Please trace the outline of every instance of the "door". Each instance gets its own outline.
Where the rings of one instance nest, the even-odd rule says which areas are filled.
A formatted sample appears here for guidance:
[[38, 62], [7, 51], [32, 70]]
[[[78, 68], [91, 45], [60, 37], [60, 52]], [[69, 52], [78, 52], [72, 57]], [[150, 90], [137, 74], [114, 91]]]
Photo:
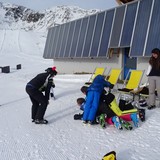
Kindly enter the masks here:
[[124, 61], [123, 59], [124, 65], [123, 63], [124, 68], [123, 69], [124, 73], [123, 77], [124, 75], [124, 78], [125, 80], [130, 69], [136, 69], [137, 67], [137, 58], [133, 57], [129, 57], [129, 48], [125, 48], [124, 51]]

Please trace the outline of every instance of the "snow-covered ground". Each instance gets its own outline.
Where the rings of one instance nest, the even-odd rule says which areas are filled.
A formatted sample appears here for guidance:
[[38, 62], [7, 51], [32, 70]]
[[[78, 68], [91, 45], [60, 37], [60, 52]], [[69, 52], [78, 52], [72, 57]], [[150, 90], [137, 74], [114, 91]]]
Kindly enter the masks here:
[[[30, 114], [31, 108], [31, 103], [28, 96], [25, 91], [25, 86], [27, 82], [37, 74], [44, 71], [47, 68], [53, 65], [53, 60], [46, 60], [42, 58], [45, 42], [45, 37], [40, 33], [19, 31], [7, 30], [0, 30], [0, 66], [5, 66], [10, 65], [11, 69], [11, 74], [0, 73], [0, 144], [0, 159], [3, 160], [101, 160], [105, 154], [113, 150], [117, 152], [117, 160], [159, 160], [160, 154], [160, 107], [150, 111], [146, 110], [146, 121], [140, 124], [140, 128], [135, 128], [131, 131], [124, 130], [120, 131], [112, 126], [107, 126], [107, 129], [102, 129], [99, 125], [93, 126], [83, 125], [81, 121], [77, 121], [73, 120], [73, 115], [80, 112], [76, 104], [76, 99], [83, 96], [80, 90], [81, 86], [88, 80], [90, 75], [57, 75], [55, 78], [55, 82], [56, 86], [55, 91], [56, 100], [51, 100], [46, 112], [45, 117], [50, 123], [47, 125], [37, 125], [31, 122]], [[22, 70], [16, 70], [17, 63], [22, 65]]]

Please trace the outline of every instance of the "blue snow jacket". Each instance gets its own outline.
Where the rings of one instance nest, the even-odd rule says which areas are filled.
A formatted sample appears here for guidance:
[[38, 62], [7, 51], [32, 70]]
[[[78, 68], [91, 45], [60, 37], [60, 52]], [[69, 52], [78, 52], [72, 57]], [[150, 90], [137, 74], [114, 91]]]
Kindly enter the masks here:
[[83, 116], [83, 120], [86, 121], [92, 121], [92, 123], [95, 119], [96, 113], [98, 108], [100, 97], [103, 91], [104, 87], [110, 87], [111, 83], [106, 81], [105, 80], [103, 76], [99, 75], [97, 76], [96, 76], [94, 80], [93, 81], [93, 82], [88, 89], [87, 92], [86, 102]]
[[96, 91], [100, 93], [101, 94], [105, 86], [106, 87], [110, 87], [111, 83], [105, 80], [104, 77], [105, 76], [99, 75], [97, 76], [96, 76], [94, 80], [93, 81], [93, 82], [90, 86], [87, 91]]

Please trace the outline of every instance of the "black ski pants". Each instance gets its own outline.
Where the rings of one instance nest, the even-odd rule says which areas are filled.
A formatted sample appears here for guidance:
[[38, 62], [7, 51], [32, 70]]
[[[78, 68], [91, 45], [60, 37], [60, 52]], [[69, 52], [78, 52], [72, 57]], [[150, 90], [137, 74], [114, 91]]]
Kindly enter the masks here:
[[26, 91], [28, 94], [32, 103], [31, 116], [32, 119], [37, 119], [42, 120], [46, 111], [48, 103], [48, 101], [42, 92], [38, 90], [31, 86], [26, 86]]

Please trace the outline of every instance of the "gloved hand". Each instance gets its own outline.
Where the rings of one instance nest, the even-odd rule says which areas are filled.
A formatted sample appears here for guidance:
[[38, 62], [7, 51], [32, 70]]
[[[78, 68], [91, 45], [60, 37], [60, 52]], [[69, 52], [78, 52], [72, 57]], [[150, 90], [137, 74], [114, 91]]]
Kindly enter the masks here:
[[55, 84], [52, 84], [52, 87], [55, 88]]
[[110, 84], [109, 88], [112, 89], [113, 89], [114, 85], [112, 84]]
[[83, 114], [82, 114], [78, 113], [80, 114], [75, 114], [74, 116], [74, 120], [81, 120], [83, 116]]
[[54, 94], [52, 93], [50, 93], [51, 97], [54, 97]]

